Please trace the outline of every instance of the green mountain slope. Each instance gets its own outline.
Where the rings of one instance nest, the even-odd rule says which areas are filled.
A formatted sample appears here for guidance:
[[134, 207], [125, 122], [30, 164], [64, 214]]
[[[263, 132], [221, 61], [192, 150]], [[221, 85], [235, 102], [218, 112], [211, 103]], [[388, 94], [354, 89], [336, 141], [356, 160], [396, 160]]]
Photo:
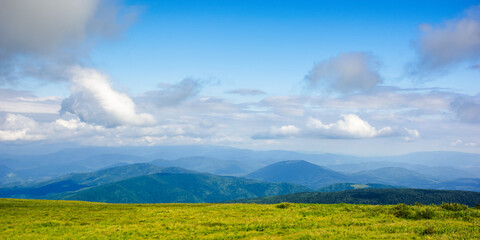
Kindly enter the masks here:
[[349, 181], [349, 177], [341, 173], [331, 170], [322, 167], [302, 160], [294, 160], [290, 161], [285, 161], [272, 164], [246, 175], [249, 178], [272, 182], [286, 182], [304, 185], [308, 187], [315, 188], [326, 186], [330, 184]]
[[82, 190], [69, 194], [62, 194], [51, 197], [51, 199], [79, 200], [88, 201], [116, 203], [167, 203], [178, 202], [189, 203], [212, 202], [220, 202], [238, 199], [259, 197], [277, 195], [311, 190], [303, 186], [283, 183], [266, 183], [248, 179], [232, 177], [225, 177], [206, 174], [182, 173], [160, 173], [128, 179], [122, 181]]
[[414, 189], [358, 189], [339, 192], [310, 192], [296, 193], [279, 196], [273, 196], [261, 198], [239, 200], [233, 202], [244, 203], [250, 203], [271, 204], [284, 202], [299, 203], [315, 203], [330, 204], [337, 203], [360, 204], [389, 205], [402, 203], [409, 204], [419, 203], [426, 204], [457, 203], [464, 204], [470, 206], [474, 206], [480, 203], [480, 193], [476, 192], [462, 191], [436, 190]]

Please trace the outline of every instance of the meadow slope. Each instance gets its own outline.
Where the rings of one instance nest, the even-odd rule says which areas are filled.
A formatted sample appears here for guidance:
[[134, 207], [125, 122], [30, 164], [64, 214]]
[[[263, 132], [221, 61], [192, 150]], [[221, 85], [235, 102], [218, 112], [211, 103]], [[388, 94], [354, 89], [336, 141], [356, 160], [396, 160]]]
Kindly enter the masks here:
[[0, 199], [0, 239], [138, 239], [147, 238], [170, 239], [321, 239], [327, 238], [358, 239], [408, 239], [417, 238], [422, 239], [435, 238], [480, 239], [480, 210], [466, 207], [462, 205], [424, 206], [391, 205], [387, 206], [339, 204], [298, 204], [284, 203], [273, 205], [241, 204], [112, 204], [66, 201], [7, 199]]

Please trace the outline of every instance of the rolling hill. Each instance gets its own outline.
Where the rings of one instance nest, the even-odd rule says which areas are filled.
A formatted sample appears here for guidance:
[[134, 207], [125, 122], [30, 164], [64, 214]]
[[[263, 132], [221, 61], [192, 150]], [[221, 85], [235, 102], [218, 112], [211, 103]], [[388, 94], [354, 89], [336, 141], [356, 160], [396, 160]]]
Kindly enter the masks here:
[[174, 202], [185, 203], [218, 202], [241, 199], [277, 195], [311, 190], [303, 186], [284, 183], [266, 183], [243, 178], [218, 176], [208, 174], [190, 173], [158, 173], [149, 175], [132, 178], [125, 180], [86, 189], [71, 193], [58, 194], [49, 198], [52, 199], [75, 200], [115, 203], [170, 203]]
[[447, 203], [458, 203], [467, 205], [473, 207], [480, 203], [480, 193], [476, 192], [462, 191], [436, 190], [412, 189], [357, 189], [338, 192], [308, 192], [296, 193], [279, 196], [274, 196], [252, 199], [237, 200], [231, 202], [242, 203], [248, 203], [271, 204], [286, 202], [295, 203], [307, 203], [330, 204], [338, 203], [359, 204], [386, 205], [392, 205], [401, 203], [408, 204], [420, 203], [425, 205]]
[[341, 173], [331, 170], [322, 167], [302, 160], [294, 160], [290, 161], [285, 161], [272, 164], [246, 175], [247, 178], [257, 179], [270, 182], [283, 182], [299, 184], [312, 188], [319, 188], [330, 184], [349, 181], [349, 177]]

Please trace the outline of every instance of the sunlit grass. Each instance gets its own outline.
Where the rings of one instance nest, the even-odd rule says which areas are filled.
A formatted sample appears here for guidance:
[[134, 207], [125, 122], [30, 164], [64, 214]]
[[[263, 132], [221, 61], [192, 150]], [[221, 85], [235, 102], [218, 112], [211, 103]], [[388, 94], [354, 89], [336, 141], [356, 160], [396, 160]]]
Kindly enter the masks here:
[[432, 238], [480, 239], [480, 210], [471, 208], [430, 206], [409, 206], [405, 205], [387, 206], [336, 204], [329, 205], [284, 203], [273, 205], [241, 204], [111, 204], [63, 201], [0, 199], [0, 239], [124, 239], [147, 238], [170, 239], [240, 239], [244, 238], [261, 239], [322, 239], [327, 238], [346, 239], [365, 238], [392, 239]]

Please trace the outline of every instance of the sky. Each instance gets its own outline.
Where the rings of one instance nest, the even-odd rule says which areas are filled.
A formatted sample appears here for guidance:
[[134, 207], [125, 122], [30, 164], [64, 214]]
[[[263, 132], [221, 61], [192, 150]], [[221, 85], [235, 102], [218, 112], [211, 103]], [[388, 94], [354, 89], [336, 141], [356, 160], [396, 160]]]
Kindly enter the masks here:
[[366, 156], [393, 155], [421, 151], [455, 151], [480, 153], [480, 4], [476, 1], [349, 1], [207, 0], [189, 1], [43, 0], [5, 0], [0, 2], [0, 146], [28, 151], [34, 146], [61, 145], [66, 146], [139, 146], [174, 145], [212, 145], [264, 150], [278, 149], [320, 153], [324, 152]]

